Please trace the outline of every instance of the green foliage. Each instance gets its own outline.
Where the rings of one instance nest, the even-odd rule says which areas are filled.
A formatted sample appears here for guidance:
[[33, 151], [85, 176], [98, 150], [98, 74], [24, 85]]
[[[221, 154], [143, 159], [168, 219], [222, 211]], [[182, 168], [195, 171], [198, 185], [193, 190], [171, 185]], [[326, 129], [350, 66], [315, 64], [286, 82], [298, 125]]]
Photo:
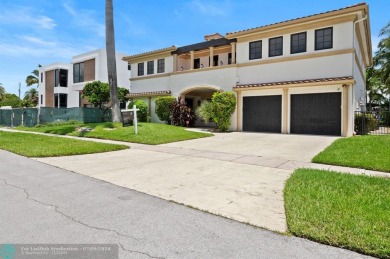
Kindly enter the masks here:
[[171, 105], [170, 110], [170, 114], [171, 124], [177, 126], [187, 127], [191, 127], [195, 126], [196, 118], [197, 120], [195, 113], [191, 111], [191, 109], [190, 108], [186, 106], [186, 102], [183, 100], [178, 99], [180, 100], [175, 100]]
[[126, 96], [128, 93], [129, 95], [129, 90], [123, 87], [118, 87], [118, 98], [120, 103], [124, 103], [129, 100], [128, 99]]
[[385, 178], [346, 174], [310, 169], [297, 169], [287, 181], [284, 190], [284, 198], [288, 229], [292, 234], [320, 242], [329, 245], [341, 247], [382, 258], [390, 258], [390, 226], [389, 222], [390, 200], [390, 179]]
[[378, 122], [374, 115], [373, 114], [365, 113], [360, 113], [355, 115], [355, 132], [359, 135], [365, 135], [371, 131], [375, 130], [377, 128]]
[[390, 135], [365, 135], [339, 139], [334, 142], [328, 147], [313, 158], [312, 162], [324, 164], [338, 165], [343, 166], [361, 168], [386, 172], [390, 172]]
[[17, 108], [21, 106], [21, 101], [18, 96], [17, 96], [14, 94], [13, 94], [8, 93], [4, 94], [4, 97], [2, 101], [0, 101], [0, 106], [11, 106], [13, 108]]
[[217, 129], [221, 131], [226, 131], [229, 129], [231, 121], [231, 117], [235, 109], [236, 105], [236, 98], [234, 94], [235, 93], [229, 92], [215, 92], [212, 97], [213, 119], [216, 124]]
[[148, 118], [148, 107], [147, 103], [142, 100], [137, 100], [133, 102], [130, 102], [128, 106], [129, 109], [133, 108], [133, 107], [135, 104], [138, 110], [139, 108], [139, 111], [137, 113], [137, 117], [139, 122], [149, 122], [150, 120], [150, 118]]
[[110, 90], [109, 85], [108, 83], [104, 83], [100, 81], [92, 81], [94, 82], [87, 83], [84, 88], [82, 97], [87, 99], [88, 101], [101, 109], [104, 109], [104, 107], [110, 100]]
[[159, 97], [155, 99], [155, 105], [156, 103], [155, 111], [157, 115], [161, 121], [164, 121], [169, 124], [170, 122], [170, 108], [173, 102], [177, 100], [175, 99], [177, 98], [168, 96], [169, 97]]
[[39, 82], [39, 71], [37, 70], [33, 70], [30, 75], [27, 76], [25, 81], [28, 87], [29, 86], [34, 85], [34, 84], [38, 84]]
[[39, 94], [37, 89], [33, 88], [32, 88], [25, 92], [24, 98], [22, 102], [22, 106], [25, 107], [36, 107], [38, 103], [38, 96]]
[[374, 66], [378, 68], [382, 82], [386, 85], [388, 90], [390, 89], [390, 22], [388, 22], [388, 23], [385, 27], [381, 29], [379, 36], [385, 36], [385, 38], [382, 38], [378, 44], [378, 50], [375, 54], [374, 59], [373, 57], [374, 65]]
[[4, 96], [6, 93], [5, 89], [1, 83], [0, 84], [0, 102], [4, 97]]
[[210, 120], [213, 116], [213, 107], [211, 102], [207, 101], [203, 101], [199, 107], [197, 108], [196, 112], [195, 112], [197, 116], [204, 120], [205, 123], [208, 124]]

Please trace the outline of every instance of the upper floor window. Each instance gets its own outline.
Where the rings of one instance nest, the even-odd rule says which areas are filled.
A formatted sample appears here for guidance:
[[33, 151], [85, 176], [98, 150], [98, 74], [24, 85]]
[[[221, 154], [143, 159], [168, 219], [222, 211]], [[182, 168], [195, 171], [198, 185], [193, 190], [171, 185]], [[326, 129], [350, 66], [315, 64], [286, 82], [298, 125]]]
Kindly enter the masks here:
[[154, 73], [154, 61], [148, 61], [147, 64], [147, 74], [149, 75]]
[[43, 81], [43, 73], [40, 73], [40, 80], [42, 84]]
[[130, 72], [131, 68], [131, 64], [128, 64], [128, 69]]
[[301, 33], [292, 34], [291, 37], [291, 54], [298, 53], [306, 52], [306, 38], [307, 33], [305, 32], [303, 32]]
[[315, 30], [315, 50], [329, 49], [333, 47], [333, 29], [334, 28], [331, 27], [327, 28]]
[[262, 42], [260, 39], [259, 41], [251, 42], [249, 44], [249, 60], [258, 59], [262, 58]]
[[74, 81], [74, 83], [84, 82], [84, 63], [77, 63], [73, 65]]
[[143, 76], [144, 74], [144, 63], [138, 63], [138, 76]]
[[283, 38], [281, 35], [280, 37], [272, 38], [269, 39], [269, 57], [278, 56], [284, 55], [283, 54]]
[[56, 69], [55, 72], [55, 79], [54, 86], [56, 87], [58, 86], [63, 87], [67, 87], [68, 79], [68, 70], [62, 69]]
[[158, 59], [157, 64], [158, 65], [157, 69], [157, 73], [164, 73], [165, 71], [165, 59]]

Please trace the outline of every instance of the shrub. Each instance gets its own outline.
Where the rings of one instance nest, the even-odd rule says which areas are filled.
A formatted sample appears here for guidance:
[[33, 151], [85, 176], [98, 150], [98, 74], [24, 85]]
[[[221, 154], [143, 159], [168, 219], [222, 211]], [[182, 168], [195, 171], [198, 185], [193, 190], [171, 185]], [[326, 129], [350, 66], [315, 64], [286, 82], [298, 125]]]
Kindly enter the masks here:
[[155, 105], [156, 103], [155, 111], [158, 117], [161, 121], [164, 121], [169, 124], [170, 122], [170, 113], [171, 105], [176, 99], [173, 97], [167, 96], [169, 97], [159, 97], [155, 99]]
[[231, 117], [235, 109], [236, 105], [236, 98], [233, 92], [222, 92], [224, 93], [215, 92], [212, 97], [212, 117], [214, 121], [216, 124], [217, 129], [221, 131], [226, 131], [229, 129], [231, 121]]
[[0, 102], [0, 107], [3, 106], [11, 106], [13, 108], [17, 108], [21, 106], [21, 101], [18, 96], [14, 94], [7, 93], [5, 94], [4, 94], [3, 98]]
[[196, 112], [195, 112], [197, 116], [204, 120], [205, 123], [208, 124], [213, 115], [213, 107], [211, 102], [207, 101], [203, 101], [199, 107], [197, 108]]
[[171, 124], [173, 125], [186, 127], [190, 126], [191, 127], [195, 126], [196, 118], [196, 117], [195, 113], [191, 111], [191, 108], [187, 107], [185, 102], [186, 101], [178, 99], [180, 100], [175, 100], [171, 105], [170, 110], [170, 114]]
[[377, 120], [373, 114], [367, 113], [360, 113], [355, 115], [355, 132], [360, 135], [365, 135], [371, 131], [375, 130], [377, 126]]
[[131, 102], [129, 103], [128, 108], [130, 109], [134, 106], [132, 105], [136, 105], [136, 106], [139, 110], [137, 113], [137, 117], [139, 122], [148, 122], [150, 121], [148, 117], [148, 107], [147, 103], [142, 100], [137, 100], [133, 102]]

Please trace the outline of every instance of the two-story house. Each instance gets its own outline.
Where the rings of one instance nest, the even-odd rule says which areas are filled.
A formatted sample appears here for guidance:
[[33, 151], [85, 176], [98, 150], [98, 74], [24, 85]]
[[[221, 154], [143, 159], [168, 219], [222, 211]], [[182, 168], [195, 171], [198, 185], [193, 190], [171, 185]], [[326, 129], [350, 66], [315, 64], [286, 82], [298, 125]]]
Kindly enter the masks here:
[[[46, 107], [73, 108], [71, 107], [84, 107], [89, 106], [88, 101], [81, 97], [84, 87], [86, 83], [99, 80], [103, 82], [108, 82], [107, 61], [106, 52], [104, 48], [93, 51], [72, 57], [71, 63], [55, 63], [44, 66], [39, 69], [39, 106]], [[127, 55], [123, 53], [116, 53], [117, 81], [119, 87], [130, 88], [129, 78], [131, 73], [129, 64], [121, 59]]]
[[192, 109], [196, 109], [202, 101], [210, 99], [214, 91], [235, 91], [237, 98], [237, 107], [232, 119], [232, 130], [243, 131], [351, 136], [353, 134], [354, 118], [354, 110], [365, 110], [365, 68], [372, 65], [372, 53], [368, 5], [363, 3], [340, 9], [240, 31], [227, 33], [224, 37], [218, 33], [205, 36], [205, 41], [181, 47], [171, 47], [130, 56], [123, 58], [132, 66], [130, 98], [146, 100], [149, 104], [152, 121], [159, 121], [153, 109], [156, 96], [169, 95], [184, 98]]

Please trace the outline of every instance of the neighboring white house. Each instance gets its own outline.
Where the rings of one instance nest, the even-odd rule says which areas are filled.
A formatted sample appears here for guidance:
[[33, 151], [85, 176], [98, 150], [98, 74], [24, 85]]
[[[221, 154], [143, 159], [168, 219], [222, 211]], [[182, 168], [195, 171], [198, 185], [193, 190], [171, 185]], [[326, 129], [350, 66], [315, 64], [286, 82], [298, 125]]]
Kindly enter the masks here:
[[[107, 63], [106, 53], [105, 49], [100, 49], [72, 57], [71, 63], [54, 63], [39, 68], [39, 106], [44, 107], [63, 107], [68, 108], [89, 106], [88, 102], [81, 97], [83, 89], [86, 83], [99, 80], [103, 82], [108, 82]], [[125, 54], [116, 52], [116, 56], [117, 78], [118, 86], [130, 89], [130, 83], [129, 78], [131, 74], [129, 64], [122, 60]]]
[[372, 64], [372, 52], [368, 6], [364, 3], [340, 9], [236, 32], [227, 33], [224, 37], [219, 34], [207, 35], [204, 42], [181, 47], [171, 47], [130, 56], [124, 58], [131, 66], [131, 98], [144, 100], [149, 102], [152, 121], [159, 121], [154, 111], [154, 101], [157, 96], [169, 95], [184, 98], [189, 106], [195, 109], [205, 100], [209, 100], [215, 91], [235, 91], [237, 98], [237, 105], [235, 113], [232, 117], [232, 130], [247, 131], [351, 136], [353, 132], [354, 111], [365, 109], [365, 68]]

